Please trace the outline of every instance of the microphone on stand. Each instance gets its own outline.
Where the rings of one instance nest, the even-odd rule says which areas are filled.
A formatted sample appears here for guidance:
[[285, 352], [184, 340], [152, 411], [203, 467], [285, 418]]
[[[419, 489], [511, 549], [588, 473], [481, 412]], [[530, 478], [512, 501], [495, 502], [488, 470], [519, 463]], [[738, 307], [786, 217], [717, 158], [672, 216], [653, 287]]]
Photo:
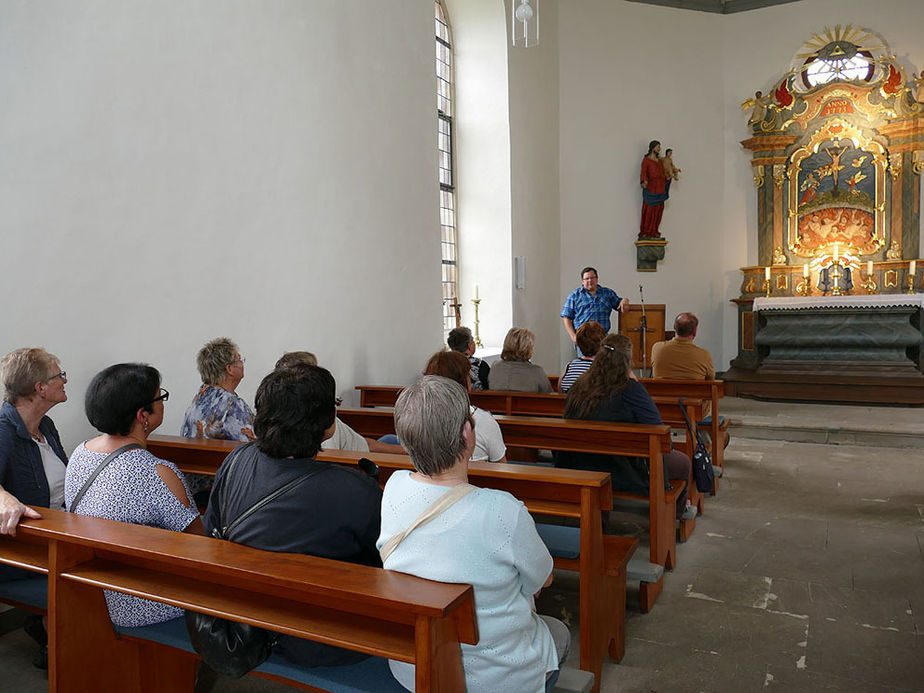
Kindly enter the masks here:
[[640, 326], [640, 346], [642, 357], [643, 366], [642, 367], [642, 377], [645, 377], [645, 372], [648, 368], [647, 363], [647, 321], [642, 284], [639, 284], [640, 301], [642, 312]]

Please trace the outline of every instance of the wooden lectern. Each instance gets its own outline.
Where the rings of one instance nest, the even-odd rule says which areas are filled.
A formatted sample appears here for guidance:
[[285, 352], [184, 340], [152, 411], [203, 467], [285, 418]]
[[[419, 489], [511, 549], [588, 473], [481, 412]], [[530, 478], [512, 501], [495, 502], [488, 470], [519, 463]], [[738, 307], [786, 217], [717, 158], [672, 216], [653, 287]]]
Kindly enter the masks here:
[[651, 348], [654, 343], [665, 340], [665, 304], [645, 304], [645, 313], [647, 328], [644, 334], [645, 349], [643, 362], [642, 337], [642, 306], [638, 304], [631, 304], [628, 311], [624, 313], [619, 313], [619, 333], [625, 335], [631, 340], [633, 347], [633, 368], [651, 368]]

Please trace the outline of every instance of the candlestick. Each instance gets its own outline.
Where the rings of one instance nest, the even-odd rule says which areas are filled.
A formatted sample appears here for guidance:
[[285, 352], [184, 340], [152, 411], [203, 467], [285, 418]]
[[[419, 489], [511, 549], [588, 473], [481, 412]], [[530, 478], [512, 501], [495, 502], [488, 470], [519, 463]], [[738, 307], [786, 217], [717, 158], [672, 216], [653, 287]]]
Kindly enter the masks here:
[[[802, 276], [804, 276], [803, 281], [797, 286], [796, 290], [799, 295], [806, 296], [810, 295], [811, 291], [811, 278], [807, 273]], [[806, 270], [808, 265], [805, 265]]]
[[[769, 279], [765, 279], [763, 283], [763, 289], [765, 296], [769, 298], [771, 295], [771, 283]], [[769, 272], [769, 267], [767, 271]]]
[[[834, 264], [832, 272], [833, 278], [833, 287], [831, 291], [832, 295], [837, 296], [841, 295], [842, 293], [840, 289], [839, 282], [841, 274], [840, 272], [840, 268], [838, 264]], [[835, 253], [837, 252], [835, 244]]]
[[[479, 328], [480, 323], [479, 316], [479, 305], [481, 300], [477, 298], [472, 300], [474, 307], [475, 314], [474, 321], [474, 326], [475, 330], [474, 335], [474, 342], [477, 347], [482, 347], [483, 345], [480, 339]], [[477, 284], [476, 286], [476, 293], [477, 291]]]

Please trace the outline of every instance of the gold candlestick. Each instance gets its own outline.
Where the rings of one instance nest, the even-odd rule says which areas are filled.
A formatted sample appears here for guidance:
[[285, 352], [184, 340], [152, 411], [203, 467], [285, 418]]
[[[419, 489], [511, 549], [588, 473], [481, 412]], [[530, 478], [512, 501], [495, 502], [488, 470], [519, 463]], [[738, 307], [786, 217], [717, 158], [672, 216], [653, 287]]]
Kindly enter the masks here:
[[771, 283], [769, 279], [765, 279], [763, 283], [762, 289], [766, 297], [771, 297]]
[[474, 322], [474, 341], [476, 346], [481, 347], [483, 346], [480, 339], [479, 328], [480, 323], [479, 316], [479, 305], [481, 301], [480, 297], [472, 300], [473, 305], [474, 304], [475, 315]]
[[915, 274], [909, 274], [906, 280], [907, 288], [906, 293], [911, 294], [915, 293]]
[[878, 293], [878, 285], [874, 275], [870, 273], [866, 273], [866, 279], [861, 283], [861, 287], [869, 294], [874, 294]]
[[839, 264], [834, 264], [832, 273], [833, 275], [833, 287], [830, 293], [834, 296], [842, 295], [839, 284], [840, 276], [841, 277]]

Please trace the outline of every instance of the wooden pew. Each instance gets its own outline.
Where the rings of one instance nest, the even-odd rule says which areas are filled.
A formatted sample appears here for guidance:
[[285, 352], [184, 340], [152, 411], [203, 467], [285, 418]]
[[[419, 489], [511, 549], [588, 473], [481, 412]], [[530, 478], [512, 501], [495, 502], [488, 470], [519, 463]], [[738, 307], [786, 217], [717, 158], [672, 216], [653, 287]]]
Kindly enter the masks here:
[[[662, 456], [671, 450], [670, 426], [664, 425], [646, 425], [514, 416], [496, 416], [506, 445], [583, 453], [619, 455], [649, 459], [649, 494], [645, 496], [614, 491], [614, 497], [646, 501], [649, 508], [650, 562], [669, 570], [676, 564], [675, 501], [686, 487], [687, 481], [673, 482], [669, 490], [665, 491]], [[364, 436], [376, 437], [394, 432], [393, 414], [390, 410], [371, 408], [338, 408], [338, 418]], [[642, 610], [648, 612], [663, 586], [663, 574], [656, 581], [642, 582], [640, 588]]]
[[[728, 421], [720, 421], [719, 400], [724, 397], [724, 382], [720, 380], [705, 381], [645, 378], [640, 380], [652, 396], [681, 397], [697, 398], [710, 403], [711, 407], [710, 419], [707, 425], [700, 427], [709, 430], [711, 441], [711, 452], [712, 462], [720, 471], [724, 469], [724, 440], [728, 425]], [[701, 417], [693, 422], [703, 421]], [[716, 489], [718, 484], [718, 473], [716, 479]]]
[[[566, 394], [527, 393], [512, 391], [470, 391], [470, 399], [473, 405], [497, 415], [507, 415], [544, 416], [562, 418]], [[687, 431], [686, 422], [680, 409], [680, 396], [658, 396], [652, 398], [658, 408], [663, 422], [673, 428], [679, 428], [685, 431], [683, 451], [692, 460], [695, 442]], [[395, 386], [356, 386], [360, 393], [360, 407], [393, 407], [402, 388]], [[703, 400], [683, 397], [683, 404], [691, 421], [695, 423], [703, 418]], [[700, 515], [705, 511], [705, 498], [696, 486], [692, 477], [688, 481], [688, 497]], [[681, 540], [686, 542], [695, 527], [695, 520], [685, 520], [680, 523], [679, 531]]]
[[[469, 464], [469, 480], [476, 486], [507, 491], [522, 501], [533, 514], [576, 519], [580, 526], [579, 550], [577, 558], [555, 557], [556, 568], [579, 571], [580, 597], [580, 668], [595, 673], [595, 691], [599, 688], [603, 662], [607, 653], [616, 661], [622, 660], [625, 650], [626, 565], [638, 546], [638, 539], [602, 535], [601, 511], [612, 509], [609, 475], [604, 473], [473, 462]], [[240, 444], [235, 442], [152, 434], [148, 441], [148, 450], [157, 456], [175, 462], [185, 473], [214, 474], [228, 453]], [[323, 450], [316, 458], [324, 461], [356, 466], [360, 458], [365, 457], [379, 465], [381, 484], [396, 470], [413, 470], [413, 465], [406, 455], [381, 454]]]
[[[185, 639], [185, 627], [180, 620], [137, 629], [113, 629], [101, 589], [108, 589], [260, 626], [282, 633], [416, 664], [416, 689], [424, 691], [458, 691], [464, 689], [460, 642], [476, 644], [478, 637], [471, 586], [433, 582], [401, 573], [302, 555], [272, 553], [210, 538], [43, 509], [43, 519], [22, 522], [15, 538], [0, 536], [0, 562], [48, 574], [49, 690], [53, 693], [103, 691], [136, 692], [193, 691], [197, 658], [191, 651], [163, 645], [177, 632]], [[306, 677], [287, 681], [313, 691], [326, 674], [285, 663], [277, 654], [253, 673], [281, 681], [289, 670], [302, 669]], [[388, 672], [384, 660], [368, 660], [358, 666], [376, 665], [383, 675]], [[332, 678], [349, 673], [348, 668], [326, 670]], [[377, 678], [383, 688], [396, 689], [386, 685], [389, 681]]]

